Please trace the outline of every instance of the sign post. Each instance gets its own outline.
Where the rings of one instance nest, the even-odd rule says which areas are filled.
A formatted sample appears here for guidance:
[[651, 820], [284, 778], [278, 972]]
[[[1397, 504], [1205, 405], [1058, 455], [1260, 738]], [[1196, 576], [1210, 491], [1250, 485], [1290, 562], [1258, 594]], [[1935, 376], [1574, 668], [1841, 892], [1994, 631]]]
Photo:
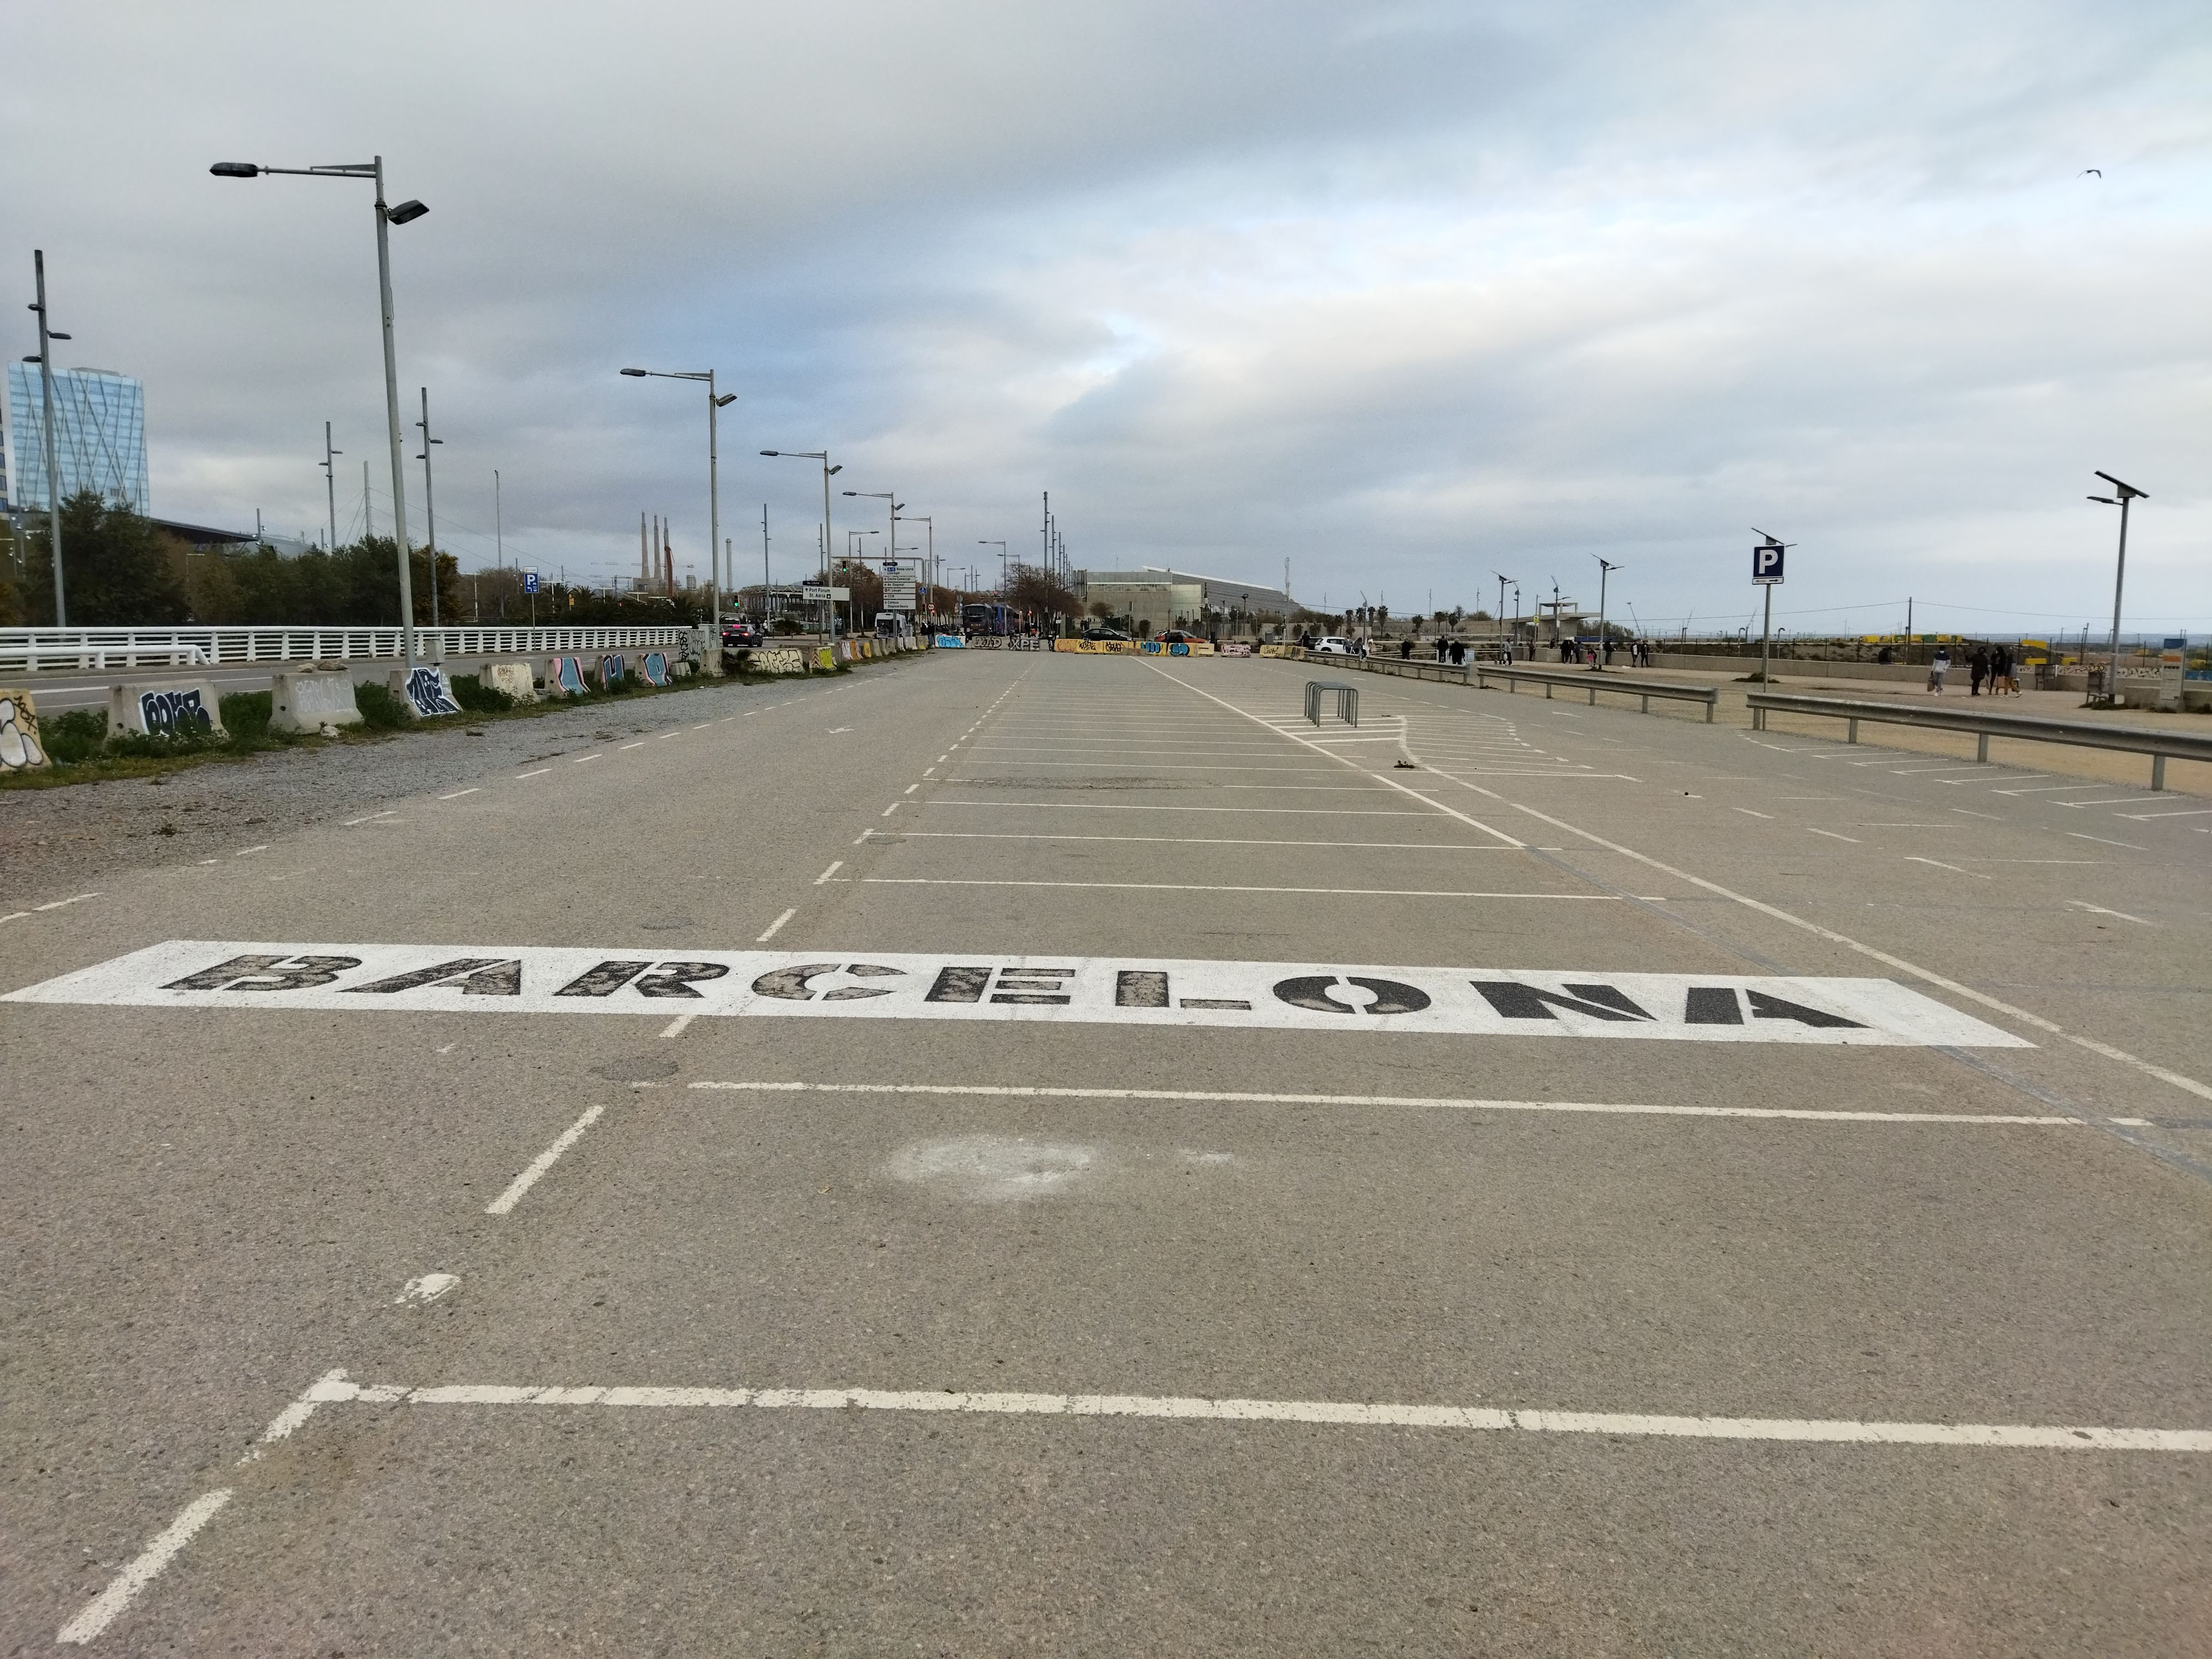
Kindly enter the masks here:
[[540, 588], [539, 574], [535, 569], [523, 572], [523, 587], [531, 602], [530, 606], [531, 625], [535, 627], [535, 599]]
[[2157, 706], [2161, 710], [2178, 711], [2184, 707], [2184, 689], [2185, 679], [2186, 635], [2178, 636], [2166, 636], [2163, 641], [2160, 659], [2160, 675]]
[[1784, 581], [1786, 544], [1753, 527], [1765, 539], [1753, 550], [1752, 580], [1763, 587], [1765, 596], [1760, 683], [1762, 686], [1771, 685], [1771, 599], [1773, 588]]

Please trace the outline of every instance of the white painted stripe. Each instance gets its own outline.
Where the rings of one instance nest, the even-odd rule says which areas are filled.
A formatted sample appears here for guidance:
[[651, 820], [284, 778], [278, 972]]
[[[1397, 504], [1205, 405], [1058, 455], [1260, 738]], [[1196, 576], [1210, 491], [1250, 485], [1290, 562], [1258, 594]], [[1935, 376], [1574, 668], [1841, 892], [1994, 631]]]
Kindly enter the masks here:
[[480, 792], [481, 787], [472, 787], [438, 797], [441, 802], [459, 799], [467, 794]]
[[355, 827], [372, 822], [377, 819], [392, 817], [397, 809], [389, 809], [383, 811], [355, 818], [351, 820], [343, 821], [342, 827]]
[[863, 839], [882, 834], [893, 840], [937, 839], [979, 839], [1022, 841], [1052, 841], [1306, 848], [1420, 852], [1502, 852], [1524, 850], [1502, 843], [1421, 842], [1355, 842], [1297, 839], [1085, 835], [1040, 832], [939, 832], [922, 831], [879, 832], [871, 830], [863, 832]]
[[2117, 816], [2133, 821], [2149, 821], [2156, 819], [2212, 814], [2212, 809], [2190, 809], [2186, 810], [2142, 814], [2121, 814]]
[[576, 1013], [1026, 1021], [1226, 1026], [1312, 1032], [1380, 1031], [1717, 1042], [2018, 1047], [2032, 1045], [1888, 980], [1369, 964], [950, 953], [680, 951], [668, 962], [625, 949], [171, 940], [7, 994], [2, 1000], [56, 1004], [498, 1013]]
[[486, 1206], [486, 1214], [504, 1215], [511, 1212], [520, 1200], [600, 1117], [605, 1109], [604, 1104], [594, 1104], [539, 1154], [497, 1198]]
[[1411, 1097], [1066, 1086], [911, 1084], [833, 1084], [750, 1080], [699, 1080], [686, 1085], [695, 1091], [740, 1092], [941, 1096], [995, 1098], [1051, 1098], [1426, 1109], [1856, 1123], [1936, 1124], [1979, 1127], [2079, 1127], [2084, 1120], [2063, 1115], [1894, 1112], [1864, 1110]]
[[233, 857], [243, 857], [257, 854], [269, 849], [269, 844], [264, 843], [241, 848], [234, 853]]
[[826, 884], [842, 866], [843, 860], [838, 860], [831, 862], [828, 866], [815, 880], [812, 884], [818, 886]]
[[766, 943], [797, 914], [797, 907], [792, 907], [782, 912], [757, 939], [756, 943]]
[[680, 1036], [696, 1018], [696, 1014], [687, 1012], [673, 1018], [659, 1034], [662, 1039], [672, 1039]]
[[924, 805], [931, 808], [971, 807], [1000, 810], [1068, 810], [1176, 812], [1236, 813], [1253, 815], [1348, 816], [1386, 816], [1425, 817], [1430, 815], [1393, 808], [1370, 809], [1270, 808], [1256, 806], [1173, 806], [1080, 802], [992, 801], [936, 799]]
[[515, 775], [517, 781], [544, 775], [553, 769], [550, 767], [543, 767]]
[[1812, 826], [1807, 826], [1808, 832], [1853, 844], [1863, 844], [1860, 839]]
[[2067, 900], [2066, 903], [2069, 906], [2094, 914], [2111, 916], [2141, 925], [2155, 926], [2142, 918], [2079, 900]]
[[2094, 806], [2117, 805], [2135, 805], [2165, 804], [2158, 794], [2115, 798], [2099, 798], [2091, 799], [2050, 803], [2065, 808], [2076, 810]]
[[103, 896], [103, 890], [79, 894], [70, 898], [36, 905], [27, 910], [10, 913], [0, 918], [0, 922], [27, 918], [35, 914], [46, 913]]
[[[407, 1406], [584, 1407], [636, 1409], [730, 1409], [870, 1410], [930, 1413], [1136, 1418], [1223, 1422], [1285, 1422], [1353, 1427], [1396, 1427], [1965, 1448], [2212, 1452], [2212, 1431], [2121, 1427], [1706, 1417], [1424, 1404], [1117, 1395], [729, 1387], [659, 1387], [479, 1383], [410, 1388], [396, 1398]], [[362, 1390], [355, 1396], [366, 1403], [388, 1403], [391, 1392]]]
[[[1078, 882], [1025, 879], [974, 878], [863, 878], [864, 884], [1146, 890], [1371, 896], [1409, 896], [1474, 899], [1515, 899], [1571, 902], [1619, 902], [1622, 896], [1600, 893], [1561, 893], [1419, 890], [1389, 890], [1133, 882]], [[1500, 846], [1497, 850], [1516, 850]]]
[[1763, 819], [1773, 819], [1775, 815], [1760, 812], [1741, 807], [1735, 807], [1732, 809], [1742, 814]]
[[2073, 838], [2087, 839], [2105, 844], [2136, 850], [2149, 850], [2134, 843], [2130, 843], [2081, 832], [2062, 832]]
[[57, 1640], [68, 1644], [87, 1644], [98, 1638], [199, 1531], [232, 1499], [233, 1491], [226, 1487], [205, 1493], [192, 1502], [88, 1605], [58, 1631]]
[[593, 753], [576, 757], [572, 761], [572, 764], [582, 764], [595, 761], [604, 757], [600, 754]]
[[1918, 855], [1905, 855], [1906, 861], [1915, 861], [1954, 872], [1971, 875], [1973, 878], [1990, 880], [1994, 878], [1983, 873], [1966, 871], [1957, 866]]

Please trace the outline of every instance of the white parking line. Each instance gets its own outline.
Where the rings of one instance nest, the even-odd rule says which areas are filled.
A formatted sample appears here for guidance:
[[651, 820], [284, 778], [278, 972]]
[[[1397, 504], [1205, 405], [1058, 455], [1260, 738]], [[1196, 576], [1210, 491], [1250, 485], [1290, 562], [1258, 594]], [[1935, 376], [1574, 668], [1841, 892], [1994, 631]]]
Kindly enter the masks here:
[[1674, 1117], [1820, 1122], [2006, 1127], [2080, 1127], [2085, 1120], [2064, 1115], [1944, 1113], [1416, 1097], [1036, 1085], [833, 1083], [701, 1080], [686, 1085], [694, 1091], [978, 1097], [1181, 1102], [1206, 1104], [1310, 1105], [1349, 1108], [1406, 1108], [1429, 1110]]
[[1481, 852], [1501, 853], [1528, 849], [1500, 843], [1347, 842], [1334, 841], [1217, 837], [1086, 835], [1041, 832], [941, 832], [921, 831], [879, 832], [872, 829], [863, 831], [861, 841], [880, 834], [891, 840], [940, 839], [978, 839], [1024, 841], [1049, 841], [1337, 848], [1423, 852]]
[[755, 943], [765, 943], [773, 938], [777, 932], [796, 915], [798, 907], [792, 907], [782, 912], [757, 939]]
[[1735, 806], [1733, 810], [1743, 814], [1763, 819], [1772, 820], [1776, 815], [1768, 814]]
[[511, 1212], [519, 1201], [604, 1114], [604, 1104], [594, 1104], [545, 1149], [484, 1210], [488, 1215], [505, 1215]]
[[843, 860], [840, 860], [832, 861], [815, 880], [812, 884], [818, 886], [826, 884], [842, 866]]
[[[1611, 894], [1361, 889], [1103, 881], [1093, 882], [979, 878], [863, 878], [863, 884], [921, 884], [973, 887], [1004, 887], [1370, 896], [1407, 896], [1474, 899], [1514, 899], [1583, 902], [1619, 902], [1623, 896]], [[1665, 902], [1660, 896], [1644, 896], [1647, 902]]]
[[2142, 918], [2079, 900], [2067, 900], [2066, 903], [2069, 906], [2093, 914], [2107, 915], [2146, 926], [2155, 926]]
[[95, 890], [78, 895], [70, 898], [34, 906], [31, 909], [0, 915], [0, 923], [26, 918], [35, 914], [54, 910], [102, 896], [102, 891]]
[[544, 775], [553, 769], [550, 767], [544, 767], [515, 775], [517, 781]]
[[2073, 838], [2087, 839], [2132, 850], [2149, 850], [2138, 845], [2081, 832], [2062, 832]]
[[234, 1491], [227, 1488], [212, 1491], [194, 1500], [93, 1600], [58, 1632], [57, 1640], [70, 1644], [88, 1644], [98, 1638], [208, 1522], [232, 1499]]
[[1906, 861], [1916, 861], [1958, 873], [1966, 874], [1975, 878], [1988, 880], [1993, 879], [1991, 876], [1964, 870], [1960, 866], [1918, 855], [1905, 855]]
[[2184, 817], [2212, 815], [2212, 809], [2188, 809], [2179, 811], [2140, 814], [2121, 814], [2117, 816], [2134, 821], [2150, 821], [2155, 819]]
[[1137, 1395], [896, 1391], [849, 1388], [822, 1389], [481, 1383], [408, 1388], [389, 1384], [368, 1388], [332, 1378], [309, 1391], [318, 1404], [359, 1401], [374, 1405], [702, 1409], [872, 1410], [960, 1414], [1127, 1418], [1237, 1422], [1273, 1421], [1353, 1427], [1392, 1427], [1978, 1449], [2212, 1452], [2212, 1431], [2129, 1427], [1701, 1417], [1462, 1406]]
[[1835, 832], [1808, 825], [1808, 832], [1853, 844], [1863, 844], [1860, 838], [1855, 838]]
[[481, 787], [472, 787], [438, 797], [441, 801], [459, 799], [467, 794], [480, 792]]

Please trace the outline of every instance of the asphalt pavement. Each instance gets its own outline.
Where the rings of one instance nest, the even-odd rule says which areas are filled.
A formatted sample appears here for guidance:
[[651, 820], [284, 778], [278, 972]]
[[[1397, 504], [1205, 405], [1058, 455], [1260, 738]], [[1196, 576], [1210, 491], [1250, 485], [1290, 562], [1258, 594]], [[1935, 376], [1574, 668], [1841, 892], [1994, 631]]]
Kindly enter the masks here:
[[2209, 802], [1802, 736], [1363, 677], [1359, 727], [1304, 721], [1297, 665], [973, 651], [746, 696], [465, 776], [271, 835], [167, 870], [118, 869], [93, 898], [4, 923], [7, 1273], [0, 1280], [0, 1650], [270, 1655], [1083, 1653], [2171, 1655], [2212, 1650], [2205, 1472], [2212, 1464], [2212, 1034], [2207, 1012]]

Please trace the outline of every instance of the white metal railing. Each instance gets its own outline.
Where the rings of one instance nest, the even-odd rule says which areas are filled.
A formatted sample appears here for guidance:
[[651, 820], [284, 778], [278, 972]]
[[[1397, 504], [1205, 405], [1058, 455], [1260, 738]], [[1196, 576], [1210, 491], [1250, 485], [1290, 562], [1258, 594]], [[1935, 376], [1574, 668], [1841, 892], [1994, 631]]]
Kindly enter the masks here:
[[[0, 673], [91, 672], [325, 660], [401, 659], [406, 655], [402, 629], [392, 627], [291, 627], [188, 626], [173, 628], [0, 629]], [[543, 628], [514, 626], [416, 628], [416, 656], [433, 660], [484, 656], [547, 654], [680, 645], [699, 631], [685, 625]]]

